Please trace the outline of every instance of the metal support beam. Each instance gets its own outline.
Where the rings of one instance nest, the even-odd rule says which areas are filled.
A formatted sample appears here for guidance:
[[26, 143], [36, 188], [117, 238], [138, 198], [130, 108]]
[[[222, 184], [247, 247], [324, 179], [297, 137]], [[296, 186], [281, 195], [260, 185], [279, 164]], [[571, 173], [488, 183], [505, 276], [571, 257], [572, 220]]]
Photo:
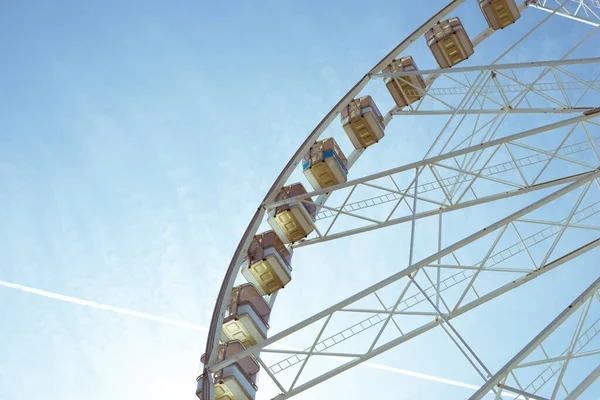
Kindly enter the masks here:
[[[592, 298], [600, 288], [600, 277], [586, 289], [547, 326], [528, 344], [506, 364], [475, 393], [469, 400], [481, 399], [487, 394], [496, 386], [515, 368], [530, 354], [540, 345], [581, 306], [587, 302], [594, 299]], [[498, 387], [502, 390], [502, 386]]]
[[483, 143], [456, 150], [411, 163], [398, 167], [349, 181], [326, 188], [317, 190], [301, 195], [282, 200], [263, 203], [263, 207], [268, 210], [276, 207], [310, 198], [324, 194], [328, 194], [338, 190], [403, 172], [424, 166], [431, 165], [485, 149], [533, 136], [538, 134], [592, 119], [598, 115], [593, 114], [581, 115], [528, 130], [515, 134], [496, 139]]
[[[251, 347], [231, 358], [211, 366], [210, 370], [215, 372], [246, 356], [257, 353], [263, 348], [280, 340], [303, 328], [308, 326], [354, 303], [370, 294], [414, 273], [423, 267], [434, 264], [437, 260], [479, 239], [528, 214], [599, 177], [600, 171], [596, 171], [584, 174], [576, 181], [568, 185], [514, 213], [463, 239], [430, 256], [425, 258], [411, 266], [348, 298], [279, 333], [274, 335], [260, 343]], [[492, 292], [494, 297], [531, 279], [542, 271], [547, 271], [548, 266], [560, 262], [557, 259], [536, 271], [525, 276], [520, 280], [513, 281], [503, 289], [500, 288]], [[490, 294], [479, 297], [476, 301], [469, 303], [448, 315], [452, 317], [461, 314], [488, 300]], [[376, 355], [377, 349], [374, 349], [373, 353], [366, 354], [361, 362]], [[560, 264], [584, 248], [582, 248], [561, 259]], [[600, 241], [589, 242], [589, 246], [596, 247]], [[293, 389], [298, 391], [303, 385]], [[384, 345], [377, 348], [388, 348]]]
[[597, 380], [600, 375], [600, 364], [595, 369], [574, 388], [564, 400], [570, 400], [578, 398], [587, 388]]
[[600, 63], [600, 57], [593, 57], [591, 58], [584, 58], [563, 60], [543, 61], [519, 63], [496, 64], [488, 65], [483, 65], [468, 67], [455, 67], [444, 69], [426, 70], [408, 71], [388, 73], [384, 73], [372, 74], [373, 77], [400, 77], [425, 75], [437, 73], [438, 74], [452, 74], [468, 72], [493, 71], [531, 68], [540, 67], [548, 67], [572, 65], [580, 65]]
[[[597, 6], [592, 4], [593, 0], [579, 0], [565, 3], [565, 5], [558, 8], [558, 10], [550, 7], [548, 4], [552, 2], [548, 0], [541, 0], [536, 3], [533, 2], [527, 5], [531, 8], [550, 13], [554, 13], [559, 16], [592, 26], [596, 27], [600, 26], [600, 17], [598, 12], [600, 11]], [[597, 11], [593, 11], [595, 7]], [[579, 7], [575, 6], [577, 3]]]
[[563, 114], [582, 113], [593, 109], [595, 107], [577, 107], [575, 108], [533, 108], [511, 109], [497, 108], [499, 109], [484, 109], [480, 110], [474, 109], [467, 109], [425, 110], [393, 110], [390, 114], [397, 116], [401, 115], [422, 116], [458, 115], [495, 115], [500, 113], [513, 114]]

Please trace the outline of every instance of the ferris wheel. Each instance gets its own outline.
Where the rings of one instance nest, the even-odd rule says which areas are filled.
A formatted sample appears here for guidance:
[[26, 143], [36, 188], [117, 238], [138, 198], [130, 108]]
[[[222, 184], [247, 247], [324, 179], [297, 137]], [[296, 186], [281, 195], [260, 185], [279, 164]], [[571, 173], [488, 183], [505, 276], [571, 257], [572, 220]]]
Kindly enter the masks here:
[[[276, 399], [284, 399], [300, 394], [435, 329], [445, 334], [481, 380], [470, 398], [523, 399], [574, 399], [585, 393], [600, 375], [600, 316], [600, 266], [585, 284], [585, 290], [560, 307], [560, 313], [500, 368], [488, 368], [485, 356], [474, 349], [454, 321], [499, 297], [504, 297], [553, 270], [568, 268], [588, 253], [599, 257], [600, 233], [600, 40], [600, 5], [597, 0], [454, 0], [436, 13], [399, 44], [359, 80], [305, 139], [272, 185], [244, 232], [227, 270], [215, 304], [196, 394], [201, 400], [262, 398], [257, 379], [277, 389]], [[294, 263], [300, 253], [309, 254], [317, 243], [323, 251], [335, 241], [404, 229], [403, 250], [386, 249], [397, 255], [397, 271], [332, 304], [322, 292], [321, 310], [275, 333], [268, 332], [279, 290], [294, 287], [294, 275], [308, 275], [308, 266]], [[353, 174], [364, 158], [402, 136], [425, 145], [425, 152], [382, 169], [383, 162], [370, 162], [375, 171]], [[560, 42], [543, 50], [543, 36], [549, 31], [563, 32]], [[575, 368], [576, 360], [592, 360]], [[567, 342], [556, 340], [551, 339], [559, 333]], [[365, 244], [361, 251], [368, 252], [373, 248]]]

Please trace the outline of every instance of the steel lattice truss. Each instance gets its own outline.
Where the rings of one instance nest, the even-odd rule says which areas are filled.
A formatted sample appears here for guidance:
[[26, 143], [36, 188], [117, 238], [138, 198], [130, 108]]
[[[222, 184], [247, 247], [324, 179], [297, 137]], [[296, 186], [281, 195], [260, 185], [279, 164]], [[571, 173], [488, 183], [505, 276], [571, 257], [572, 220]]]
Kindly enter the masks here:
[[558, 15], [594, 26], [598, 26], [600, 23], [600, 2], [597, 0], [570, 0], [566, 2], [555, 0], [538, 0], [537, 2], [533, 2], [528, 6], [551, 13], [554, 12]]
[[[331, 195], [339, 191], [343, 193], [343, 204], [335, 208], [322, 205], [315, 228], [316, 237], [295, 243], [296, 248], [397, 224], [427, 217], [543, 189], [565, 183], [575, 178], [578, 174], [557, 175], [552, 163], [568, 164], [577, 174], [592, 171], [598, 167], [598, 160], [589, 160], [590, 152], [598, 151], [596, 140], [590, 134], [598, 126], [597, 113], [587, 113], [579, 116], [486, 142], [462, 148], [417, 162], [351, 181], [332, 187], [266, 205], [266, 210], [288, 203], [305, 201], [309, 198], [327, 193]], [[546, 134], [549, 142], [559, 141], [560, 145], [553, 149], [543, 149], [527, 144], [525, 139]], [[382, 195], [365, 199], [353, 200], [353, 195], [363, 186], [380, 191]], [[361, 211], [386, 206], [385, 212], [377, 219]], [[342, 221], [341, 216], [345, 217], [343, 229], [335, 232], [336, 222]], [[524, 150], [528, 156], [516, 158], [516, 150]], [[567, 146], [568, 140], [578, 138], [573, 144]], [[410, 182], [409, 186], [400, 186], [399, 182]], [[424, 179], [427, 183], [418, 185]]]
[[[588, 368], [590, 374], [586, 375], [576, 374], [576, 386], [569, 390], [565, 384], [564, 379], [571, 361], [592, 358], [600, 353], [600, 347], [595, 339], [600, 331], [600, 277], [572, 303], [549, 325], [506, 365], [483, 385], [478, 392], [471, 397], [472, 400], [480, 399], [495, 386], [500, 397], [504, 391], [517, 394], [516, 398], [521, 399], [529, 398], [534, 399], [554, 398], [560, 393], [564, 393], [567, 399], [575, 399], [585, 391], [600, 375], [600, 364], [594, 368]], [[570, 318], [574, 323], [565, 331], [564, 350], [560, 351], [555, 344], [544, 347], [544, 343], [550, 340], [558, 328], [568, 323]], [[520, 381], [519, 376], [529, 369], [534, 370], [535, 378], [528, 385], [523, 385]]]
[[[484, 379], [490, 377], [490, 372], [453, 328], [451, 320], [496, 297], [542, 275], [574, 258], [600, 246], [600, 221], [593, 217], [600, 211], [599, 170], [578, 175], [571, 183], [468, 237], [408, 267], [373, 286], [274, 336], [231, 359], [216, 365], [215, 369], [221, 368], [248, 354], [280, 354], [285, 356], [282, 360], [270, 366], [266, 371], [281, 389], [283, 398], [296, 394], [438, 326], [445, 330]], [[318, 356], [344, 358], [346, 363], [299, 386], [295, 385], [309, 359]], [[271, 345], [314, 324], [321, 324], [320, 329], [311, 347], [300, 351], [279, 349]], [[367, 317], [337, 333], [327, 329], [329, 324], [338, 314], [352, 313]], [[576, 244], [571, 239], [568, 247], [561, 239], [566, 231], [573, 229], [589, 230], [592, 234]], [[550, 209], [568, 209], [566, 217], [556, 221], [538, 220], [532, 216]], [[287, 388], [277, 379], [277, 374], [296, 366], [292, 384]], [[526, 236], [521, 234], [521, 225], [548, 225], [543, 229]], [[466, 262], [463, 255], [483, 252], [482, 258], [476, 262]], [[366, 308], [360, 305], [366, 301], [379, 302], [380, 307]], [[367, 331], [372, 332], [368, 340], [352, 340]], [[390, 303], [384, 303], [382, 298], [390, 298], [390, 293], [400, 294]], [[477, 286], [478, 281], [485, 275], [495, 277], [485, 280], [485, 285]], [[344, 352], [328, 350], [343, 343]], [[444, 258], [453, 259], [452, 263], [437, 263]], [[387, 341], [381, 339], [391, 335], [397, 337]], [[498, 243], [512, 243], [506, 247], [500, 247]], [[576, 196], [565, 196], [570, 193]]]
[[[599, 285], [597, 281], [510, 362], [494, 375], [454, 326], [454, 319], [597, 248], [600, 244], [600, 57], [578, 58], [569, 57], [600, 29], [599, 7], [596, 1], [547, 0], [520, 3], [520, 10], [528, 8], [547, 11], [542, 21], [489, 65], [382, 74], [383, 67], [434, 24], [466, 1], [456, 0], [440, 11], [371, 70], [334, 108], [303, 143], [274, 184], [250, 224], [235, 253], [217, 302], [207, 345], [207, 362], [204, 368], [204, 397], [212, 400], [210, 372], [216, 372], [251, 354], [280, 392], [278, 399], [289, 398], [433, 329], [442, 329], [485, 383], [473, 398], [480, 398], [493, 390], [499, 398], [573, 398], [586, 389], [600, 374], [600, 367], [579, 378], [577, 387], [564, 382], [570, 361], [599, 354], [593, 343], [600, 329]], [[319, 208], [312, 235], [291, 245], [300, 252], [314, 244], [404, 224], [411, 230], [408, 260], [400, 261], [397, 272], [371, 286], [220, 363], [215, 350], [228, 299], [245, 250], [269, 210], [287, 203], [304, 202], [313, 199]], [[382, 85], [384, 77], [406, 82], [422, 99], [406, 108], [392, 107], [383, 119], [387, 127], [404, 118], [439, 119], [442, 128], [423, 159], [281, 201], [273, 200], [311, 144], [320, 137], [350, 99], [356, 97], [369, 83]], [[524, 63], [501, 63], [503, 57], [540, 27], [560, 16], [583, 23], [590, 31], [559, 59]], [[513, 207], [497, 209], [495, 223], [478, 225], [477, 230], [442, 247], [443, 220], [452, 213], [513, 201]], [[431, 221], [438, 228], [437, 251], [417, 261], [414, 255], [415, 235], [419, 221]], [[579, 318], [567, 347], [557, 349], [545, 341], [572, 318]], [[426, 90], [413, 86], [406, 78], [417, 73], [425, 76]], [[523, 379], [518, 370], [535, 367], [541, 370], [533, 379]], [[293, 349], [282, 344], [301, 335], [308, 343]], [[472, 39], [477, 47], [493, 33], [489, 28]], [[348, 158], [352, 167], [365, 152], [357, 149]], [[334, 361], [320, 365], [318, 373], [309, 372], [317, 360]]]

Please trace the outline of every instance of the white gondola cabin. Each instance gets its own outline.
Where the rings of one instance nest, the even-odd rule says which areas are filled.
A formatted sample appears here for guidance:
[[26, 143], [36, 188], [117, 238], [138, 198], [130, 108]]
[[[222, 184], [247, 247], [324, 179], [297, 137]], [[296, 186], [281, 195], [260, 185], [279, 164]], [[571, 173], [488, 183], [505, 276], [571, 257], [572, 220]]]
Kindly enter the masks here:
[[[257, 390], [256, 381], [258, 373], [260, 368], [257, 362], [251, 357], [247, 356], [224, 368], [214, 375], [214, 396], [215, 400], [251, 400], [255, 399]], [[218, 362], [232, 357], [246, 349], [241, 342], [236, 340], [225, 343], [219, 346]], [[200, 375], [197, 380], [197, 387], [196, 394], [200, 400], [204, 400], [202, 395], [203, 383], [203, 375]], [[204, 363], [204, 354], [200, 360]]]
[[[384, 80], [387, 88], [398, 107], [402, 108], [421, 99], [425, 91], [426, 85], [421, 75], [410, 75], [412, 76], [395, 77], [389, 77]], [[416, 64], [411, 56], [407, 56], [392, 61], [383, 71], [384, 73], [405, 72], [418, 71]]]
[[520, 18], [520, 12], [515, 0], [478, 0], [481, 9], [490, 27], [494, 30], [502, 29], [516, 22], [516, 20]]
[[353, 145], [357, 149], [366, 148], [378, 142], [384, 135], [384, 130], [383, 117], [370, 95], [353, 100], [345, 107], [341, 110], [341, 122], [345, 131]]
[[327, 138], [327, 139], [316, 142], [309, 150], [303, 159], [303, 173], [314, 189], [320, 189], [332, 186], [347, 181], [348, 167], [348, 162], [345, 156], [333, 138]]
[[454, 17], [437, 23], [425, 34], [426, 41], [438, 63], [441, 68], [449, 68], [463, 61], [469, 57], [474, 53], [474, 48], [471, 41], [458, 17]]
[[[308, 236], [314, 229], [312, 225], [315, 219], [316, 213], [316, 206], [310, 197], [279, 206], [268, 211], [268, 223], [284, 243], [291, 243], [296, 242]], [[296, 183], [289, 186], [283, 187], [275, 200], [278, 201], [302, 195], [307, 193], [304, 187], [301, 183]]]
[[246, 347], [252, 346], [263, 340], [267, 337], [269, 315], [271, 310], [269, 304], [264, 300], [262, 296], [254, 285], [249, 283], [232, 288], [232, 295], [228, 310], [228, 315], [223, 322], [223, 327], [221, 331], [221, 342], [227, 342], [233, 340], [238, 340]]
[[285, 286], [291, 279], [292, 268], [291, 264], [292, 250], [287, 248], [283, 243], [277, 234], [273, 231], [268, 231], [255, 236], [249, 246], [247, 254], [243, 262], [242, 269], [242, 274], [248, 282], [252, 283], [261, 295], [269, 295]]

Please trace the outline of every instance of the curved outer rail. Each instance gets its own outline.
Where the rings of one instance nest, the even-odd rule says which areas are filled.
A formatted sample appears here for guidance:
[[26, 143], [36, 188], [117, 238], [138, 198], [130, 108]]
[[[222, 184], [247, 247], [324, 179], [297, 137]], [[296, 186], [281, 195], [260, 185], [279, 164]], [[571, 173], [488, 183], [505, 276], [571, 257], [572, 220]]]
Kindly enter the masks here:
[[362, 78], [350, 90], [329, 112], [299, 147], [273, 184], [252, 218], [235, 251], [227, 270], [219, 292], [213, 313], [207, 339], [206, 356], [203, 371], [203, 399], [210, 400], [214, 398], [212, 377], [209, 372], [209, 366], [215, 363], [218, 352], [219, 331], [222, 325], [229, 298], [235, 279], [239, 272], [241, 262], [252, 238], [256, 232], [266, 212], [264, 205], [272, 203], [280, 189], [300, 162], [302, 157], [305, 153], [337, 116], [348, 102], [358, 95], [371, 79], [371, 75], [381, 72], [394, 58], [405, 50], [416, 40], [421, 37], [438, 21], [464, 3], [467, 0], [452, 0], [451, 2], [435, 14], [425, 23], [418, 28], [380, 61]]
[[[291, 158], [268, 191], [263, 201], [254, 214], [235, 251], [227, 270], [218, 295], [212, 317], [207, 340], [206, 353], [206, 359], [203, 370], [203, 386], [202, 399], [207, 400], [214, 400], [214, 388], [210, 371], [211, 367], [216, 365], [217, 351], [219, 340], [219, 334], [230, 298], [232, 288], [240, 269], [242, 259], [248, 248], [249, 244], [259, 227], [268, 208], [273, 205], [274, 200], [280, 189], [285, 183], [300, 162], [302, 157], [310, 147], [333, 121], [349, 101], [357, 96], [372, 78], [376, 78], [392, 60], [407, 49], [412, 43], [423, 35], [438, 21], [464, 3], [467, 0], [453, 0], [399, 44], [362, 78], [351, 89], [329, 112], [304, 141]], [[474, 46], [480, 43], [492, 34], [491, 29], [486, 29], [472, 41]], [[351, 165], [362, 155], [362, 150], [356, 150], [348, 158]], [[328, 194], [324, 193], [316, 200], [318, 205], [323, 203], [327, 200]], [[428, 87], [439, 74], [433, 72], [427, 79]], [[521, 11], [530, 3], [526, 1], [519, 7]], [[385, 125], [391, 118], [391, 112], [385, 116]], [[600, 242], [594, 241], [593, 247], [597, 246]]]

